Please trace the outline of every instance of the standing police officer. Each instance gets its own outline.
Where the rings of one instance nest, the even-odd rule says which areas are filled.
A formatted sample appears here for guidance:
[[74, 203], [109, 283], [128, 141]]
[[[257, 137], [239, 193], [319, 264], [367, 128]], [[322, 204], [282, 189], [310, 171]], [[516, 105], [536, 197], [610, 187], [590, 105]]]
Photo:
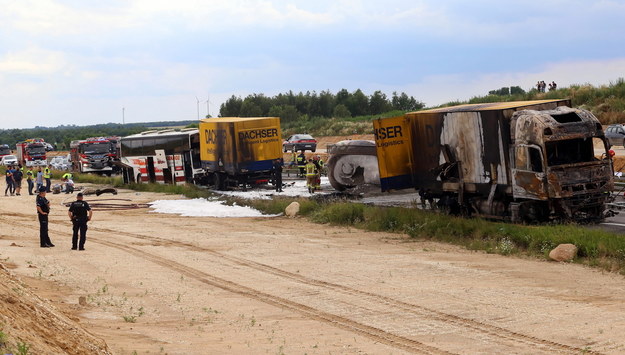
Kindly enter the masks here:
[[[84, 246], [86, 241], [87, 222], [91, 220], [92, 215], [92, 211], [89, 205], [86, 201], [83, 201], [83, 193], [77, 193], [77, 200], [71, 203], [68, 211], [68, 215], [73, 224], [72, 250], [85, 250]], [[80, 241], [78, 244], [78, 233], [80, 230]]]
[[50, 202], [46, 198], [46, 192], [45, 187], [42, 186], [38, 191], [39, 193], [36, 199], [36, 204], [39, 222], [40, 224], [40, 247], [44, 248], [51, 247], [55, 246], [51, 241], [48, 234], [48, 216], [50, 209]]

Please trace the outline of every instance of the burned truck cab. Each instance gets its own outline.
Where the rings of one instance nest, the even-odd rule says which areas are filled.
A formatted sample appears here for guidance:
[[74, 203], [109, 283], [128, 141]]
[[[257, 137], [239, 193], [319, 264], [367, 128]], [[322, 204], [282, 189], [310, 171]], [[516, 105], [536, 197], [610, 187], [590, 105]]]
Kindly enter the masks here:
[[604, 216], [605, 205], [613, 186], [613, 167], [602, 127], [598, 120], [588, 111], [561, 106], [551, 110], [522, 110], [514, 113], [510, 122], [512, 140], [510, 156], [513, 163], [512, 176], [512, 191], [515, 202], [511, 204], [511, 216], [513, 221], [532, 220], [546, 220], [553, 216], [559, 216], [575, 220], [601, 220]]

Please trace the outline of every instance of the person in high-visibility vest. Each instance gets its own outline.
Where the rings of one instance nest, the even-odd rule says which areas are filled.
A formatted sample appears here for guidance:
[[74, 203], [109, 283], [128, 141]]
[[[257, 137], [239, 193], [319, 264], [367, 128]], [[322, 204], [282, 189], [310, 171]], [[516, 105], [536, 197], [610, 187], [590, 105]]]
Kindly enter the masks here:
[[65, 173], [62, 177], [62, 180], [65, 184], [65, 192], [66, 194], [73, 193], [74, 191], [74, 183], [72, 179], [73, 178], [73, 174], [69, 173]]
[[304, 151], [300, 151], [302, 152], [297, 156], [297, 163], [299, 170], [300, 174], [300, 177], [303, 177], [304, 175], [306, 163], [307, 163]]
[[34, 180], [36, 175], [32, 167], [29, 167], [25, 174], [27, 179], [29, 195], [33, 195]]
[[317, 171], [316, 165], [314, 164], [312, 159], [311, 158], [305, 166], [306, 176], [306, 178], [308, 191], [311, 193], [314, 193], [316, 185]]
[[51, 184], [51, 178], [52, 176], [50, 167], [49, 165], [45, 167], [43, 173], [43, 177], [45, 180], [46, 184], [45, 189], [46, 187], [46, 192], [51, 192], [50, 188]]

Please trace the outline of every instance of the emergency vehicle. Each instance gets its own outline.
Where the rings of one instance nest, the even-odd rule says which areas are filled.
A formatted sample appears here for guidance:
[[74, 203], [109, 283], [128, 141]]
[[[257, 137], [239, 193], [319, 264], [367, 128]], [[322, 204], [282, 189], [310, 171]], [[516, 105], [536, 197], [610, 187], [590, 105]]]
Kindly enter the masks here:
[[29, 139], [22, 142], [16, 144], [16, 150], [18, 161], [22, 166], [47, 166], [46, 147], [42, 139]]
[[94, 137], [83, 140], [75, 140], [70, 143], [70, 156], [72, 164], [72, 169], [81, 173], [92, 172], [102, 173], [110, 175], [113, 170], [114, 163], [117, 158], [116, 153], [116, 140], [114, 143], [110, 138], [102, 137]]

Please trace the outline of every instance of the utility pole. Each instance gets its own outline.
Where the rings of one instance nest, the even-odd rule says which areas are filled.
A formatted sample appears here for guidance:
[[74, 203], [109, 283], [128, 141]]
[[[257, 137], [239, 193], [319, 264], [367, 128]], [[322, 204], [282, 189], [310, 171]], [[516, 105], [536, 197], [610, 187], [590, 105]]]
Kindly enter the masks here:
[[209, 103], [210, 99], [210, 95], [209, 94], [206, 101], [207, 107], [207, 117], [210, 116]]
[[197, 117], [198, 121], [200, 119], [199, 102], [200, 102], [198, 97], [196, 95], [197, 107]]

